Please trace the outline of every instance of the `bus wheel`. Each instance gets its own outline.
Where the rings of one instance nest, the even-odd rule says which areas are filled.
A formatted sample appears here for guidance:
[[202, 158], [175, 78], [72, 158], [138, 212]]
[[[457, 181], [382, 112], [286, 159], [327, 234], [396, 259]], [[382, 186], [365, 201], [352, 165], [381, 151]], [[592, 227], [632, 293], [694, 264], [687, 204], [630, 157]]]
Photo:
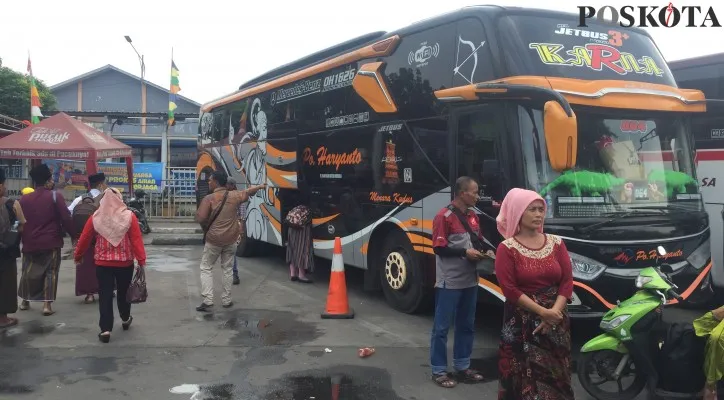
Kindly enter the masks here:
[[418, 259], [409, 240], [403, 232], [396, 230], [389, 233], [385, 239], [380, 261], [379, 263], [381, 282], [384, 294], [388, 303], [393, 308], [399, 311], [410, 314], [418, 312], [423, 304], [425, 293], [424, 282]]

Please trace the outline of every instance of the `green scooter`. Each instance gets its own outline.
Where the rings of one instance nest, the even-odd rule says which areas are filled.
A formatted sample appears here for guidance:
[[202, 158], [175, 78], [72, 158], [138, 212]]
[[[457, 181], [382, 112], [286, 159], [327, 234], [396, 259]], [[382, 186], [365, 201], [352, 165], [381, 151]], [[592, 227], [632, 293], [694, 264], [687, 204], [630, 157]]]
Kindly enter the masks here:
[[[661, 265], [642, 269], [634, 282], [639, 290], [630, 298], [622, 302], [605, 314], [600, 324], [604, 333], [583, 344], [577, 368], [577, 374], [583, 388], [593, 397], [598, 400], [631, 400], [640, 394], [647, 387], [650, 398], [700, 398], [697, 393], [671, 393], [659, 389], [656, 362], [656, 355], [661, 346], [663, 322], [663, 307], [667, 300], [667, 296], [683, 301], [682, 297], [674, 291], [678, 288], [667, 275], [673, 271], [669, 264]], [[615, 392], [604, 391], [602, 385], [614, 383]], [[662, 256], [667, 254], [663, 246], [658, 246], [657, 252]], [[624, 377], [632, 381], [629, 385], [624, 386]]]

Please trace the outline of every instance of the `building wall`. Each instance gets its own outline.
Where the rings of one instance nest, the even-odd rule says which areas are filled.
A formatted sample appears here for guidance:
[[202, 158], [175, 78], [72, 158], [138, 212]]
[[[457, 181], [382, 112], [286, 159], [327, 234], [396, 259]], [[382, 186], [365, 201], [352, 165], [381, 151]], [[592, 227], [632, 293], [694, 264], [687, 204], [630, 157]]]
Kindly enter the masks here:
[[[72, 84], [53, 91], [56, 97], [58, 111], [78, 111], [78, 88], [81, 87], [81, 95], [82, 111], [105, 112], [141, 112], [141, 85], [140, 81], [114, 70], [108, 70], [85, 79], [81, 82]], [[146, 85], [146, 112], [157, 113], [166, 113], [168, 109], [168, 92], [162, 91], [150, 85]], [[198, 127], [197, 119], [187, 121], [177, 121], [177, 126], [173, 128], [175, 134], [186, 136], [196, 136]], [[140, 119], [127, 121], [124, 125], [113, 125], [113, 133], [126, 134], [141, 134]], [[155, 120], [146, 118], [146, 135], [158, 134], [160, 136], [165, 129], [165, 120]], [[198, 114], [199, 106], [178, 98], [176, 112]], [[103, 125], [103, 131], [110, 131], [112, 120]]]
[[[129, 112], [141, 112], [141, 81], [120, 72], [110, 69], [60, 88], [53, 90], [57, 101], [58, 111]], [[127, 118], [123, 124], [114, 123], [110, 118], [98, 117], [100, 118], [82, 118], [86, 123], [105, 132], [112, 132], [113, 136], [132, 147], [134, 154], [134, 162], [156, 162], [161, 161], [160, 151], [162, 134], [166, 128], [166, 120], [160, 119], [146, 118], [146, 130], [142, 133], [141, 118]], [[195, 142], [172, 140], [170, 152], [171, 166], [195, 166]], [[168, 92], [146, 84], [146, 113], [168, 113]], [[178, 122], [170, 129], [171, 138], [195, 138], [198, 130], [198, 118], [193, 118]], [[198, 114], [199, 106], [179, 98], [176, 112]], [[79, 101], [83, 107], [79, 110]]]

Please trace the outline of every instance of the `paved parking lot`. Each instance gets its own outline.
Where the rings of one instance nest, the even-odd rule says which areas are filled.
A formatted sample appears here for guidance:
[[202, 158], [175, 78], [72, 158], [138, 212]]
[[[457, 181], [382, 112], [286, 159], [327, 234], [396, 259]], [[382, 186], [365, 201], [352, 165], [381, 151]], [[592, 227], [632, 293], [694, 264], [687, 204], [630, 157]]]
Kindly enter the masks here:
[[[487, 383], [444, 389], [435, 386], [429, 379], [428, 352], [431, 315], [404, 315], [390, 309], [381, 295], [362, 293], [358, 271], [348, 271], [349, 299], [357, 314], [353, 320], [321, 320], [327, 292], [328, 266], [320, 265], [313, 285], [291, 282], [280, 252], [253, 259], [239, 259], [241, 284], [233, 287], [235, 306], [229, 310], [217, 306], [214, 314], [200, 314], [193, 309], [200, 303], [198, 268], [202, 248], [198, 246], [174, 247], [148, 246], [149, 260], [148, 272], [149, 302], [133, 306], [134, 324], [130, 331], [114, 330], [110, 345], [97, 341], [97, 304], [83, 305], [83, 297], [73, 297], [74, 267], [71, 261], [62, 261], [56, 315], [43, 317], [38, 307], [18, 314], [21, 324], [0, 334], [0, 399], [29, 399], [76, 400], [82, 398], [124, 399], [332, 399], [332, 381], [340, 383], [340, 399], [497, 399], [496, 351], [501, 315], [495, 307], [480, 307], [473, 366], [489, 377]], [[576, 347], [596, 333], [590, 325], [574, 325], [574, 341]], [[370, 357], [362, 359], [357, 356], [358, 347], [373, 346], [377, 352]], [[672, 315], [679, 319], [689, 319], [698, 313], [675, 310]], [[576, 383], [578, 399], [587, 399]]]

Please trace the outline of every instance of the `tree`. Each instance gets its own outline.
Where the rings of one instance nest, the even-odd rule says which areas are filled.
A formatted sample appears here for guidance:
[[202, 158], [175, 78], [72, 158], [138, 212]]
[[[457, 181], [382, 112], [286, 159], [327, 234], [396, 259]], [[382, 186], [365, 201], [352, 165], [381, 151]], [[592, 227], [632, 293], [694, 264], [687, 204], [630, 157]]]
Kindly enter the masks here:
[[[19, 120], [30, 120], [30, 86], [29, 77], [6, 67], [2, 67], [0, 62], [0, 113]], [[56, 101], [55, 97], [45, 84], [36, 77], [35, 82], [39, 93], [43, 114], [47, 111], [51, 111], [56, 109]]]

